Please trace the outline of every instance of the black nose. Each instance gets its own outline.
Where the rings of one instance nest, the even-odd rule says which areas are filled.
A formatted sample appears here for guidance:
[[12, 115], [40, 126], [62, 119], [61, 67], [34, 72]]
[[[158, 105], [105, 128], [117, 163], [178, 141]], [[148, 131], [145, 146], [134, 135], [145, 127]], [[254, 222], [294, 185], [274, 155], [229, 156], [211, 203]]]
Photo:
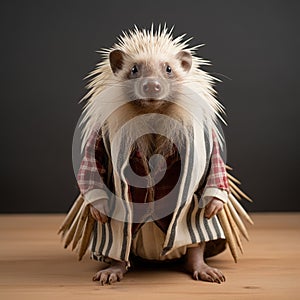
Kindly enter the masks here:
[[148, 80], [143, 83], [143, 89], [144, 93], [150, 95], [154, 95], [158, 94], [161, 90], [161, 86], [159, 82], [156, 80]]

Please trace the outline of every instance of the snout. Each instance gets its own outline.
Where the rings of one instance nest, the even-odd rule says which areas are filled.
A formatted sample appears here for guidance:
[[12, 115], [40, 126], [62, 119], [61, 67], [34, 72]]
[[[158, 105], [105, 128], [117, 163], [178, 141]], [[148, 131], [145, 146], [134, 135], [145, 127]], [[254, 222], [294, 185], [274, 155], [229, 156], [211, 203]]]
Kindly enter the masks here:
[[146, 95], [144, 96], [154, 97], [160, 95], [161, 90], [161, 86], [160, 82], [154, 79], [147, 79], [143, 82], [142, 86], [143, 92]]
[[169, 97], [170, 89], [170, 83], [162, 78], [150, 77], [141, 77], [143, 78], [138, 78], [133, 81], [129, 79], [129, 83], [133, 83], [133, 90], [131, 93], [131, 95], [133, 91], [134, 100], [164, 100]]
[[143, 90], [145, 94], [159, 94], [161, 90], [161, 86], [159, 82], [156, 80], [147, 79], [143, 84]]

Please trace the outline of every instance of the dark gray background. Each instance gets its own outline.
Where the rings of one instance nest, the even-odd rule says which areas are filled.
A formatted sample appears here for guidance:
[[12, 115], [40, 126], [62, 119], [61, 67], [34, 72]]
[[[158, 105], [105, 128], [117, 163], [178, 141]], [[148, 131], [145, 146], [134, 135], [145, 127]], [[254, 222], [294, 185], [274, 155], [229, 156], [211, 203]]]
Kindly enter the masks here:
[[0, 17], [1, 45], [1, 212], [66, 212], [77, 193], [76, 182], [72, 167], [71, 152], [73, 132], [82, 108], [77, 103], [85, 92], [83, 79], [101, 58], [95, 51], [102, 47], [110, 47], [122, 30], [132, 28], [134, 24], [149, 27], [152, 22], [156, 24], [166, 22], [170, 26], [175, 24], [175, 35], [186, 33], [194, 38], [192, 45], [203, 43], [207, 45], [198, 51], [198, 55], [211, 60], [214, 65], [205, 69], [223, 80], [217, 87], [220, 101], [226, 106], [228, 126], [225, 130], [228, 150], [228, 161], [235, 169], [234, 174], [242, 180], [244, 189], [254, 198], [255, 203], [246, 207], [251, 211], [300, 211], [299, 186], [299, 98], [300, 94], [299, 77], [299, 1], [103, 1], [1, 1]]

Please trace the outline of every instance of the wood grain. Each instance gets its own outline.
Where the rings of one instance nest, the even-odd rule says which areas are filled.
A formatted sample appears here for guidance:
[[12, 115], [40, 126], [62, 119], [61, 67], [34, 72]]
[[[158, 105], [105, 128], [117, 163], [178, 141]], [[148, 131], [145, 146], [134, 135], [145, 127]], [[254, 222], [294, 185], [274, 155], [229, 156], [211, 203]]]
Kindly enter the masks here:
[[151, 264], [139, 266], [129, 272], [121, 282], [111, 286], [100, 286], [91, 280], [93, 273], [102, 265], [85, 257], [82, 262], [78, 262], [76, 254], [64, 249], [56, 233], [64, 217], [63, 215], [0, 215], [0, 299], [40, 299], [71, 300], [84, 299], [141, 299], [145, 300], [152, 299], [233, 299], [298, 299], [300, 291], [300, 213], [275, 213], [265, 214], [257, 213], [252, 215], [255, 225], [248, 228], [251, 242], [244, 244], [244, 255], [240, 257], [236, 265], [232, 260], [229, 250], [209, 260], [211, 265], [220, 269], [225, 274], [227, 281], [222, 285], [193, 281], [190, 276], [180, 271], [177, 266], [169, 265], [155, 266]]

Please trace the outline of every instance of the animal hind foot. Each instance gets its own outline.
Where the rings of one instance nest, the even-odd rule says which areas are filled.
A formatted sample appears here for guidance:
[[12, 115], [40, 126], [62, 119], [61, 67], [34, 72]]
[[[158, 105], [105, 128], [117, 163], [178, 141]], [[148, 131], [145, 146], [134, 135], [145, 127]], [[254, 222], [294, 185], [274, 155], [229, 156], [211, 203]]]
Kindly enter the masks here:
[[111, 284], [121, 280], [126, 272], [126, 263], [124, 262], [117, 261], [113, 261], [110, 266], [99, 271], [93, 276], [93, 281], [98, 281], [102, 285], [107, 284]]
[[222, 273], [222, 272], [215, 268], [213, 268], [204, 263], [204, 264], [192, 269], [191, 271], [193, 279], [197, 280], [201, 280], [205, 281], [212, 282], [220, 284], [223, 282], [225, 282], [225, 277]]
[[220, 284], [220, 283], [225, 282], [225, 277], [218, 269], [214, 268], [211, 267], [206, 264], [203, 258], [204, 251], [205, 247], [205, 242], [201, 243], [196, 247], [188, 248], [186, 256], [185, 266], [184, 264], [185, 269], [188, 273], [192, 274], [193, 279], [206, 281], [213, 282]]

